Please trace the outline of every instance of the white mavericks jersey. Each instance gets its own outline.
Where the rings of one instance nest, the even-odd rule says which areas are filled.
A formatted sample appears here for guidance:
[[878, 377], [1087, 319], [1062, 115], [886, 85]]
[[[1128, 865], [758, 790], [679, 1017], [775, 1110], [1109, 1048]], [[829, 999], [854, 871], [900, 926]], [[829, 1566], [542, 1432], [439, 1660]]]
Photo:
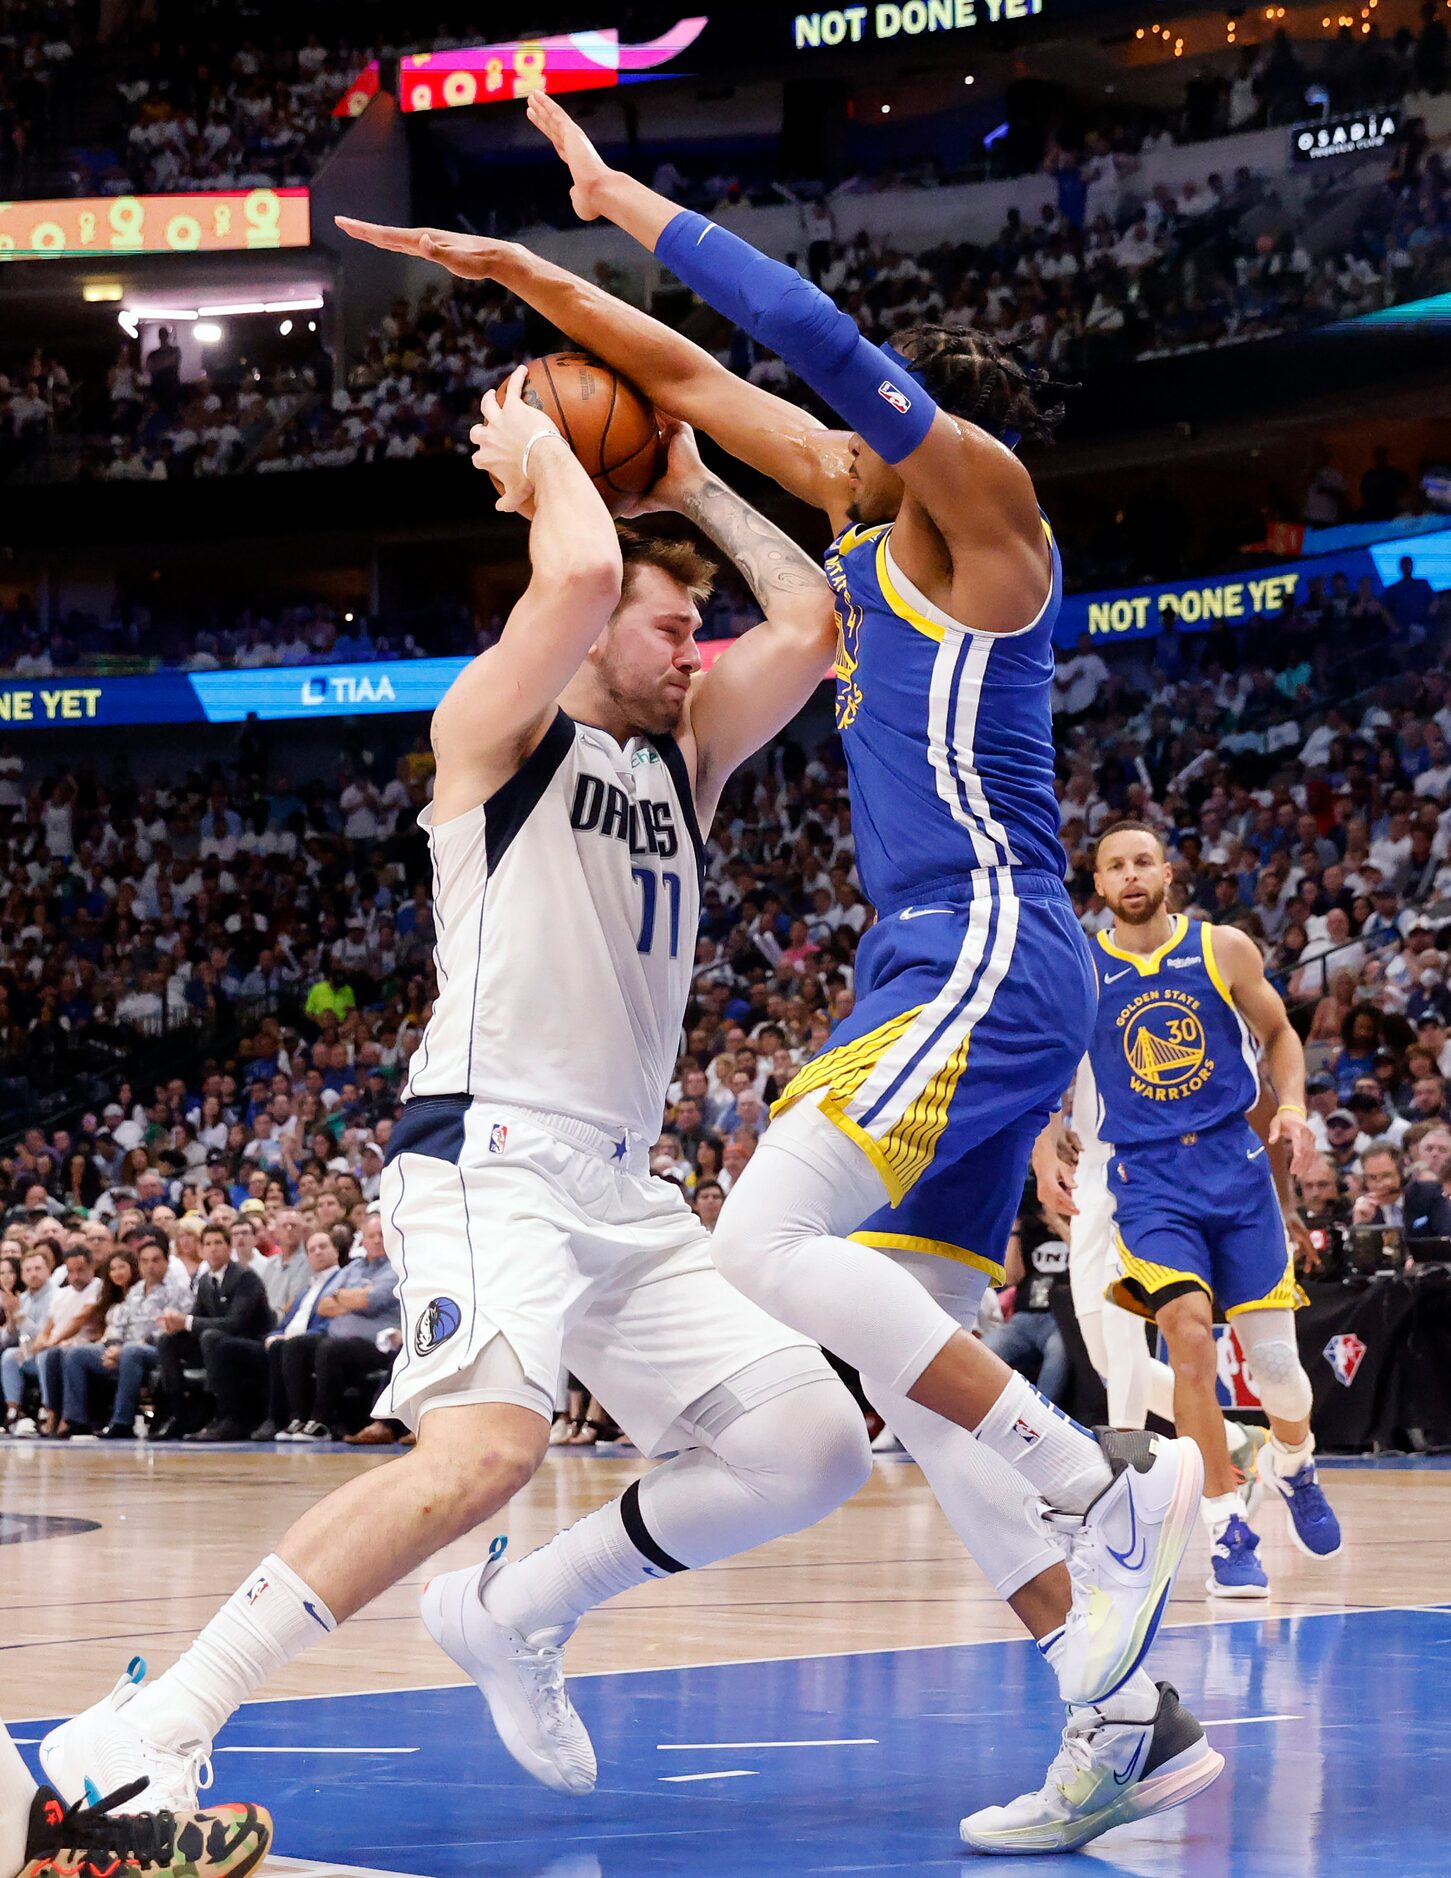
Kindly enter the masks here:
[[653, 1143], [659, 1132], [691, 982], [699, 920], [702, 847], [685, 759], [672, 736], [635, 737], [621, 747], [608, 733], [570, 719], [561, 709], [536, 750], [507, 782], [478, 807], [436, 826], [429, 807], [421, 813], [433, 863], [438, 997], [411, 1066], [405, 1097], [465, 1093], [567, 1114], [615, 1134], [630, 1131]]
[[1070, 1113], [1070, 1126], [1080, 1145], [1079, 1165], [1086, 1171], [1090, 1169], [1101, 1176], [1112, 1154], [1112, 1144], [1103, 1139], [1104, 1108], [1093, 1073], [1089, 1057], [1085, 1054], [1075, 1074]]

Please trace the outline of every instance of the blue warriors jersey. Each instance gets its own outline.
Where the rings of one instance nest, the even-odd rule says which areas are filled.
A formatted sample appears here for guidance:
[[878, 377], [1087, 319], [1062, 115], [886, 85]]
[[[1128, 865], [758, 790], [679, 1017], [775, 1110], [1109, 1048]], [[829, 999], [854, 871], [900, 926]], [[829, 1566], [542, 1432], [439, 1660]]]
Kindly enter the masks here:
[[1258, 1078], [1253, 1037], [1235, 1007], [1214, 955], [1212, 926], [1176, 916], [1170, 939], [1152, 954], [1136, 955], [1119, 948], [1102, 932], [1093, 950], [1099, 983], [1098, 1010], [1089, 1054], [1101, 1109], [1101, 1136], [1116, 1148], [1142, 1145], [1210, 1131], [1233, 1119], [1241, 1119], [1257, 1098]]
[[1051, 592], [1034, 622], [1015, 634], [974, 633], [939, 611], [904, 577], [891, 555], [891, 525], [848, 528], [828, 550], [824, 567], [836, 595], [838, 630], [836, 720], [848, 762], [857, 864], [864, 894], [882, 913], [951, 888], [986, 869], [1044, 870], [1061, 880], [1064, 870], [1055, 790], [1050, 694], [1054, 671], [1052, 632], [1063, 593], [1060, 557], [1045, 520], [1052, 561]]

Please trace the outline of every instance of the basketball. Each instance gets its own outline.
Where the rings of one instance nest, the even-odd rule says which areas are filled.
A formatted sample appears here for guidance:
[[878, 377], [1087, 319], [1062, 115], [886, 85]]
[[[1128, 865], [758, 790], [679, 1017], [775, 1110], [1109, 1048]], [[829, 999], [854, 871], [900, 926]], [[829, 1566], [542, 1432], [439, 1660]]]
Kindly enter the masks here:
[[648, 490], [661, 472], [661, 438], [653, 405], [628, 381], [598, 359], [580, 352], [559, 352], [535, 360], [530, 364], [523, 396], [552, 418], [613, 514], [621, 503]]

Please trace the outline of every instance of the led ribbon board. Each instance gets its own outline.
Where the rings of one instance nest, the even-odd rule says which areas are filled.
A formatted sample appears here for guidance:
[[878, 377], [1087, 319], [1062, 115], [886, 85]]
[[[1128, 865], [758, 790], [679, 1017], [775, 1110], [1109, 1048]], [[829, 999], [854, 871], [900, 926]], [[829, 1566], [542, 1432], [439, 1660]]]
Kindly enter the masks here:
[[616, 28], [455, 50], [413, 53], [400, 59], [398, 83], [400, 106], [407, 113], [514, 100], [540, 89], [552, 94], [614, 86], [676, 58], [695, 42], [708, 23], [705, 16], [682, 19], [656, 40], [636, 45], [621, 44]]
[[307, 246], [310, 240], [310, 196], [307, 188], [263, 189], [206, 191], [158, 195], [59, 199], [0, 203], [0, 261], [41, 258], [81, 258], [146, 253], [268, 250]]

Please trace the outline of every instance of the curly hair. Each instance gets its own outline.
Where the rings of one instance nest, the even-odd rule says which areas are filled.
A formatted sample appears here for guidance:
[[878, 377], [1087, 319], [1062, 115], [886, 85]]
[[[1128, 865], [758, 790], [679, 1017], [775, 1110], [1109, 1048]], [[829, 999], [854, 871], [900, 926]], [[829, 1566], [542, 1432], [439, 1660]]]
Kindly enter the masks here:
[[917, 324], [894, 336], [894, 342], [932, 397], [944, 410], [997, 434], [1011, 430], [1027, 441], [1050, 442], [1066, 411], [1061, 393], [1078, 388], [1072, 383], [1057, 380], [1014, 347], [981, 332], [933, 324]]

